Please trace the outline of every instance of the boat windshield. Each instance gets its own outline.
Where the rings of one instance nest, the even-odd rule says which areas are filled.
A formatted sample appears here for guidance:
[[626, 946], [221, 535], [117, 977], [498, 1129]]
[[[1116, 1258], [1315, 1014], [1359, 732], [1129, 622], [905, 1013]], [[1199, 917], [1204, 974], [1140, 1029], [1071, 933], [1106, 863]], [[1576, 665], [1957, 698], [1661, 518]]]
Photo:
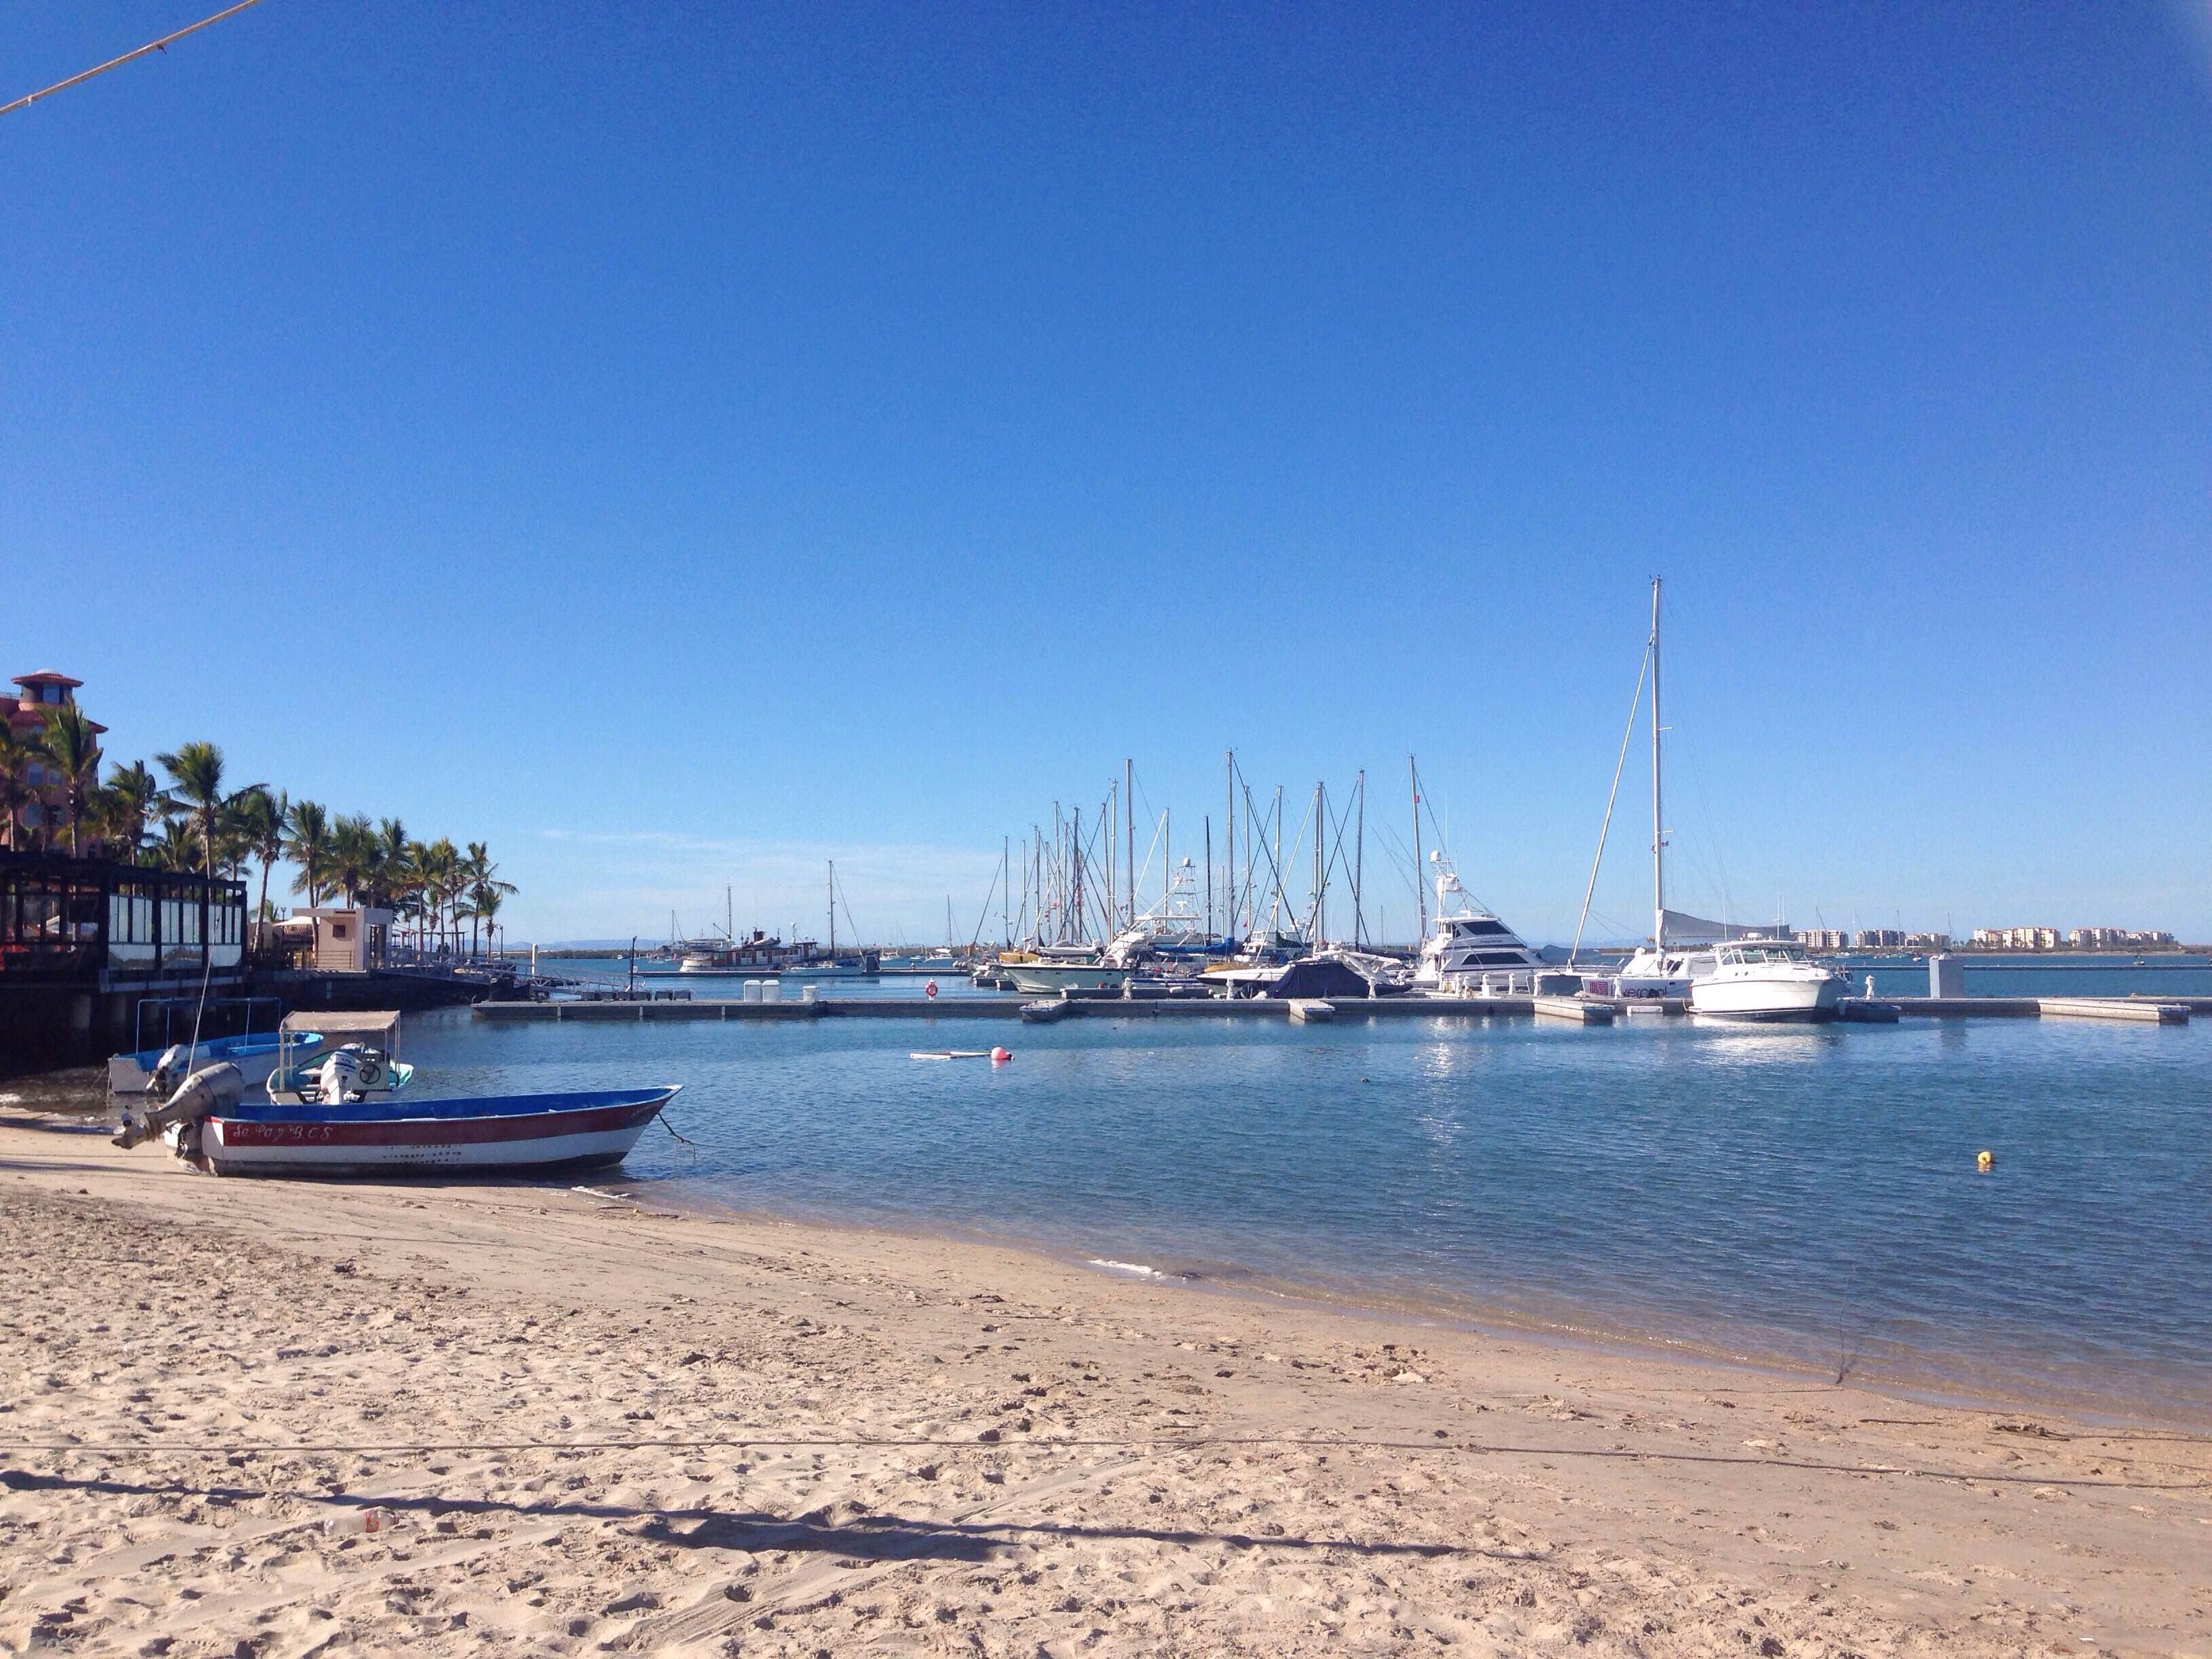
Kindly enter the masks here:
[[1802, 962], [1807, 959], [1802, 947], [1792, 943], [1778, 942], [1761, 942], [1725, 946], [1722, 954], [1724, 963], [1753, 964], [1777, 963]]

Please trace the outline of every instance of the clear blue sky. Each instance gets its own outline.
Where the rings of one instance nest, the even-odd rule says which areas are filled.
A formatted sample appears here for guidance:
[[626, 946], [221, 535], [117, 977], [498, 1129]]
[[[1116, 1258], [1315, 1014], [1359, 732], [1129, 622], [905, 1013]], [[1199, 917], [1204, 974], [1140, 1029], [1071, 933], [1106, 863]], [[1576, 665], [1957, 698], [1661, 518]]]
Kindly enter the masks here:
[[[1684, 904], [1839, 925], [2119, 922], [2212, 937], [2212, 25], [2203, 1], [1905, 6], [1116, 8], [266, 3], [0, 123], [0, 667], [73, 672], [118, 758], [211, 738], [239, 776], [492, 846], [515, 881], [514, 935], [556, 939], [704, 924], [733, 883], [740, 921], [818, 923], [818, 858], [840, 855], [865, 932], [937, 937], [948, 890], [971, 919], [1005, 833], [1103, 793], [1127, 754], [1182, 837], [1219, 805], [1221, 750], [1293, 794], [1371, 769], [1375, 811], [1402, 840], [1404, 757], [1417, 751], [1468, 884], [1532, 935], [1571, 932], [1639, 654], [1648, 574], [1669, 578], [1668, 690]], [[211, 9], [210, 0], [29, 0], [0, 34], [0, 100], [38, 87]], [[1643, 775], [1634, 760], [1598, 909], [1631, 932], [1644, 903]]]

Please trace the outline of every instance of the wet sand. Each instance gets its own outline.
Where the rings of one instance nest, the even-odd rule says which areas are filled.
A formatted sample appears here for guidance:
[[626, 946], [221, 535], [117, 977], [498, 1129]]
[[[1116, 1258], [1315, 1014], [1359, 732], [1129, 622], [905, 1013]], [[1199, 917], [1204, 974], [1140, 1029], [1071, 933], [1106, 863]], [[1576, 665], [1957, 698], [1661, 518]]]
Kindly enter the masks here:
[[[2050, 1413], [1916, 1406], [1851, 1386], [1151, 1283], [986, 1244], [667, 1213], [570, 1189], [226, 1182], [185, 1175], [154, 1148], [128, 1152], [0, 1109], [0, 1644], [11, 1651], [289, 1655], [354, 1651], [1083, 1654], [2212, 1653], [2212, 1444], [2199, 1436], [2083, 1425]], [[392, 1524], [367, 1535], [343, 1526], [373, 1504]]]

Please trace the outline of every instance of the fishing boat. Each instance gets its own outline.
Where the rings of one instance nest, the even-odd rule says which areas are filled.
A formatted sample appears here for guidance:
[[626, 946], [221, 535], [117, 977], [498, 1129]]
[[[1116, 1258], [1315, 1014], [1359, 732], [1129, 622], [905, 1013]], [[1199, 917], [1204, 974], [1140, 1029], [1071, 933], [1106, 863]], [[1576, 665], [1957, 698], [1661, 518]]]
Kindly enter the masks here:
[[1088, 960], [1043, 960], [1002, 963], [1005, 976], [1012, 981], [1016, 990], [1033, 995], [1055, 995], [1065, 991], [1116, 991], [1125, 988], [1130, 978], [1130, 968], [1109, 964], [1094, 957]]
[[1693, 1014], [1729, 1019], [1771, 1022], [1825, 1022], [1837, 1018], [1838, 1000], [1848, 981], [1840, 972], [1810, 960], [1802, 943], [1791, 939], [1750, 937], [1722, 944], [1715, 951], [1716, 966], [1692, 981], [1689, 1005]]
[[[414, 1066], [398, 1058], [400, 1014], [392, 1011], [338, 1012], [288, 1014], [278, 1028], [278, 1061], [267, 1074], [264, 1089], [270, 1102], [297, 1104], [315, 1101], [360, 1103], [404, 1089], [416, 1075]], [[325, 1054], [313, 1046], [331, 1038], [346, 1039]]]
[[[196, 1070], [163, 1105], [142, 1111], [125, 1110], [116, 1143], [128, 1147], [158, 1136], [187, 1167], [219, 1176], [362, 1176], [452, 1171], [543, 1173], [619, 1164], [680, 1086], [434, 1098], [401, 1092], [413, 1071], [392, 1059], [380, 1070], [389, 1085], [361, 1087], [366, 1071], [357, 1061], [371, 1045], [353, 1044], [355, 1065], [279, 1067], [264, 1101], [249, 1100], [238, 1069], [226, 1061]], [[398, 1013], [338, 1016], [356, 1032], [390, 1033], [380, 1059], [397, 1051]]]
[[[258, 1086], [279, 1061], [281, 1042], [276, 1026], [257, 1032], [252, 1029], [256, 1017], [275, 1021], [282, 1004], [273, 998], [221, 999], [202, 1008], [194, 999], [142, 1000], [137, 1011], [137, 1042], [132, 1050], [110, 1056], [107, 1083], [112, 1095], [138, 1095], [150, 1091], [166, 1094], [195, 1068], [222, 1060], [236, 1066], [249, 1086]], [[190, 1012], [195, 1024], [204, 1015], [244, 1019], [244, 1034], [175, 1042], [169, 1030], [164, 1029], [161, 1043], [149, 1042], [149, 1014], [159, 1012], [165, 1029], [171, 1015]], [[295, 1035], [303, 1054], [320, 1046], [320, 1033], [305, 1029]]]

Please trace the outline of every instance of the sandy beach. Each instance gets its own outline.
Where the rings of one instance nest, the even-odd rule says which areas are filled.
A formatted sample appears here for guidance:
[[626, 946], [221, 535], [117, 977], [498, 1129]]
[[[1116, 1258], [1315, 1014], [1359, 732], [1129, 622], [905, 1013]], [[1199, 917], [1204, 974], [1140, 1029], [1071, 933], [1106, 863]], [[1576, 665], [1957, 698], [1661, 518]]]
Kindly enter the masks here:
[[579, 1190], [218, 1182], [10, 1110], [0, 1127], [0, 1647], [9, 1652], [293, 1656], [338, 1652], [1116, 1655], [1238, 1653], [2212, 1654], [2212, 1443], [2191, 1435], [2085, 1425], [2045, 1413], [1931, 1407], [1852, 1388], [1133, 1280], [1002, 1249], [823, 1227], [678, 1217]]

